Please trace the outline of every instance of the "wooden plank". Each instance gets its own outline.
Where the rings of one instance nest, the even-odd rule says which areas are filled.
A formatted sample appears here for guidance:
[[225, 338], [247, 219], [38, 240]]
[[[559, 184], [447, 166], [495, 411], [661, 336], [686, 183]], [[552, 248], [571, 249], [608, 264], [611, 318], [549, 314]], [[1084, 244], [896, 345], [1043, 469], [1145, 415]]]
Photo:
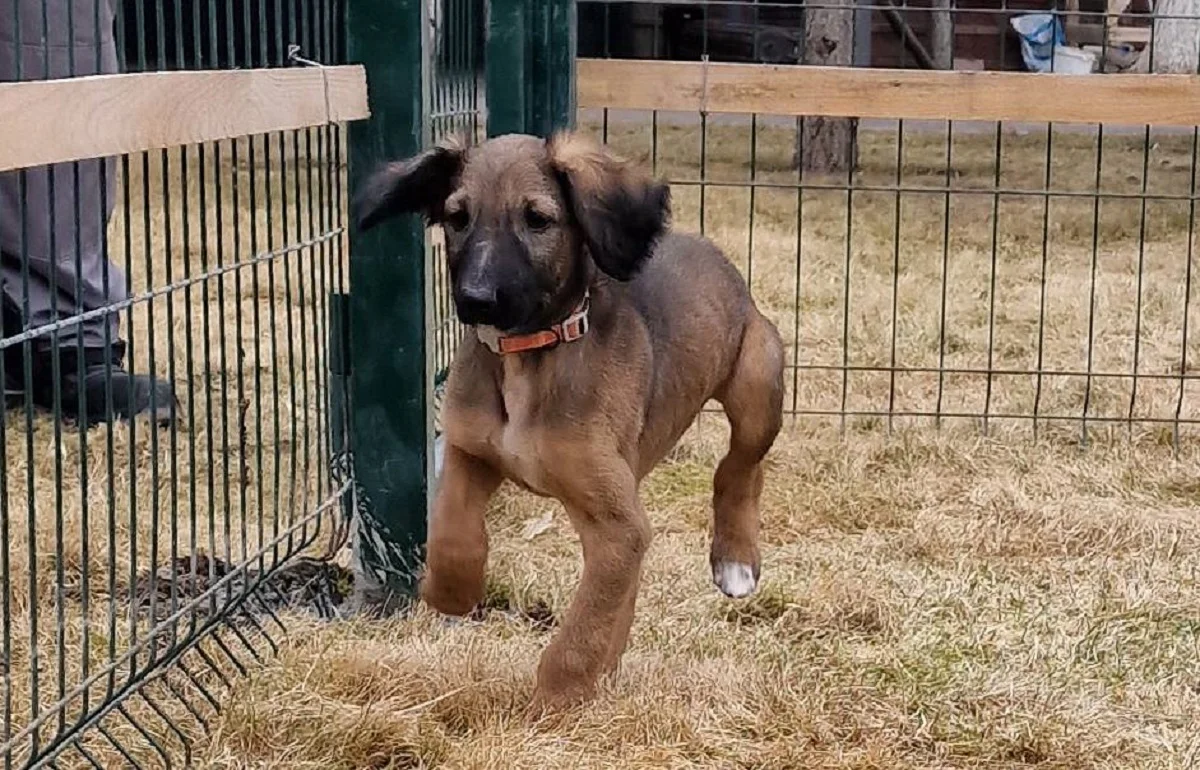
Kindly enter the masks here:
[[578, 63], [577, 97], [579, 107], [740, 114], [912, 119], [1052, 122], [1200, 126], [1200, 75], [1076, 75], [986, 71], [935, 71], [685, 62], [581, 59]]
[[284, 130], [363, 119], [369, 116], [365, 70], [359, 65], [318, 68], [287, 68], [217, 71], [165, 72], [110, 75], [0, 84], [0, 170], [101, 157]]
[[1116, 26], [1109, 27], [1109, 44], [1134, 43], [1149, 44], [1151, 37], [1151, 27]]

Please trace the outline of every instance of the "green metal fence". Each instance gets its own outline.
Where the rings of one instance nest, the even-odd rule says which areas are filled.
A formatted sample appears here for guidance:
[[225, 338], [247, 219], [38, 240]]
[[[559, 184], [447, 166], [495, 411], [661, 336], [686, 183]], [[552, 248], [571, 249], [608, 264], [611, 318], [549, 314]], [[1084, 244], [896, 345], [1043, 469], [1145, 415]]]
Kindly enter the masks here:
[[[330, 619], [355, 611], [391, 611], [408, 605], [422, 556], [428, 498], [435, 473], [436, 397], [462, 331], [454, 319], [445, 259], [437, 239], [412, 217], [361, 235], [346, 231], [347, 193], [377, 162], [411, 155], [451, 132], [477, 141], [489, 132], [548, 132], [573, 120], [573, 3], [562, 0], [256, 0], [0, 0], [0, 54], [36, 40], [74, 39], [89, 24], [94, 46], [60, 67], [32, 68], [14, 60], [0, 79], [22, 81], [93, 73], [310, 67], [361, 62], [368, 73], [371, 119], [139, 152], [127, 156], [6, 172], [17, 203], [0, 213], [0, 233], [18, 233], [16, 246], [2, 240], [6, 297], [0, 370], [5, 382], [5, 409], [0, 426], [0, 640], [3, 646], [0, 736], [2, 768], [156, 766], [203, 763], [193, 752], [237, 678], [273, 652], [297, 612]], [[153, 419], [103, 419], [127, 401], [148, 408]], [[53, 224], [49, 260], [35, 236], [48, 217]], [[353, 535], [349, 569], [333, 559]], [[89, 265], [95, 266], [102, 292], [86, 292]], [[124, 354], [97, 356], [118, 341]], [[106, 414], [78, 420], [91, 406]]]
[[[341, 125], [319, 126], [41, 168], [1, 173], [0, 248], [6, 282], [0, 364], [5, 386], [0, 465], [0, 767], [116, 768], [196, 763], [192, 751], [236, 676], [271, 652], [286, 629], [284, 609], [333, 617], [343, 609], [348, 576], [322, 556], [345, 539], [338, 501], [350, 487], [344, 464], [346, 433], [332, 423], [345, 412], [339, 368], [339, 298], [348, 288], [343, 210], [346, 148]], [[107, 0], [0, 1], [0, 56], [28, 52], [0, 64], [0, 79], [20, 81], [114, 72], [311, 66], [337, 63], [345, 57], [341, 0], [139, 0], [110, 5]], [[123, 370], [132, 377], [155, 376], [165, 387], [148, 392], [152, 412], [178, 399], [173, 422], [77, 420], [89, 405], [110, 412], [126, 401]], [[125, 355], [99, 355], [121, 340]]]
[[[1034, 438], [1079, 439], [1133, 436], [1178, 446], [1200, 426], [1194, 366], [1197, 311], [1193, 288], [1200, 130], [1190, 126], [1142, 124], [1149, 117], [1134, 111], [1111, 123], [874, 119], [616, 109], [595, 105], [580, 118], [580, 126], [671, 183], [675, 226], [712, 237], [741, 268], [758, 302], [782, 331], [789, 353], [785, 411], [808, 424], [855, 430], [956, 426]], [[938, 14], [952, 31], [950, 55], [987, 58], [995, 68], [1022, 68], [1018, 38], [1008, 33], [1013, 17], [1029, 12], [1006, 6], [821, 2], [715, 2], [634, 4], [587, 0], [594, 19], [588, 54], [598, 59], [690, 59], [710, 62], [757, 61], [764, 36], [777, 33], [768, 14], [802, 10], [814, 24], [807, 39], [821, 41], [818, 13], [830, 29], [868, 33], [843, 37], [836, 63], [831, 45], [806, 46], [800, 33], [787, 63], [918, 67], [883, 21], [919, 29], [927, 45]], [[1172, 71], [1200, 72], [1194, 51]], [[1160, 34], [1167, 24], [1139, 16], [1147, 33]], [[1150, 71], [1159, 72], [1152, 46], [1140, 54]], [[1102, 29], [1105, 13], [1084, 13], [1093, 30]], [[833, 145], [825, 128], [835, 128], [847, 141]], [[1052, 7], [1045, 11], [1070, 22], [1072, 12]], [[1089, 76], [1094, 81], [1121, 76], [1106, 70]], [[1031, 87], [1028, 100], [1046, 99]]]
[[[410, 599], [425, 537], [425, 518], [437, 467], [437, 396], [463, 331], [454, 316], [448, 271], [438, 236], [414, 216], [395, 221], [356, 240], [352, 247], [352, 311], [355, 462], [359, 499], [355, 546], [357, 587], [364, 602], [385, 611]], [[474, 142], [488, 135], [519, 132], [543, 135], [574, 122], [574, 3], [569, 0], [492, 0], [486, 8], [476, 0], [443, 0], [430, 8], [404, 3], [350, 3], [350, 59], [366, 64], [371, 79], [372, 119], [351, 129], [351, 186], [381, 160], [410, 156], [451, 133]], [[419, 22], [435, 31], [436, 46], [410, 50], [376, 25], [384, 4], [406, 24]]]

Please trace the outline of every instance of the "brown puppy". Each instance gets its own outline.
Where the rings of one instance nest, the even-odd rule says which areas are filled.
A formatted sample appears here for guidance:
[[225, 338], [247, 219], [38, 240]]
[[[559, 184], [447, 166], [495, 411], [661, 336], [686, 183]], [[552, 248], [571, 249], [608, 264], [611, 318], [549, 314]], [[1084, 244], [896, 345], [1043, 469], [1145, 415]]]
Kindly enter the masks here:
[[442, 475], [433, 506], [421, 594], [426, 603], [447, 614], [465, 615], [483, 598], [488, 547], [483, 514], [503, 478], [562, 503], [581, 539], [584, 559], [582, 580], [560, 630], [541, 657], [534, 707], [563, 707], [590, 697], [600, 676], [616, 667], [625, 649], [651, 528], [638, 496], [639, 482], [665, 457], [710, 398], [721, 402], [732, 426], [731, 445], [715, 472], [714, 523], [710, 560], [714, 583], [731, 598], [750, 595], [759, 580], [758, 504], [763, 484], [762, 461], [782, 426], [784, 352], [777, 328], [756, 309], [741, 274], [712, 243], [668, 231], [669, 189], [578, 134], [563, 134], [549, 140], [517, 135], [496, 138], [471, 149], [449, 143], [380, 170], [356, 197], [354, 217], [361, 229], [403, 212], [418, 211], [443, 228], [457, 314], [469, 327], [452, 364], [442, 413], [446, 444]]

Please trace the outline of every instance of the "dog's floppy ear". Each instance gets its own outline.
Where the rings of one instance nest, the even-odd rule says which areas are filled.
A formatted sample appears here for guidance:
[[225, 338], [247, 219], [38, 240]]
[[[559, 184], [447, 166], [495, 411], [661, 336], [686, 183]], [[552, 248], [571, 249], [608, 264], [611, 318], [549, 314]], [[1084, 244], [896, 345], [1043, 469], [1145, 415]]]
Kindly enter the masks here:
[[368, 177], [356, 194], [351, 207], [352, 220], [359, 231], [365, 231], [395, 216], [406, 213], [419, 212], [430, 225], [440, 223], [443, 217], [445, 201], [457, 186], [466, 153], [465, 147], [456, 140], [437, 145], [409, 159], [387, 163]]
[[631, 279], [650, 255], [667, 226], [670, 218], [670, 191], [667, 185], [654, 180], [592, 140], [573, 133], [561, 133], [551, 138], [547, 144], [550, 162], [558, 178], [568, 205], [583, 234], [585, 243], [594, 261], [603, 272], [621, 281]]

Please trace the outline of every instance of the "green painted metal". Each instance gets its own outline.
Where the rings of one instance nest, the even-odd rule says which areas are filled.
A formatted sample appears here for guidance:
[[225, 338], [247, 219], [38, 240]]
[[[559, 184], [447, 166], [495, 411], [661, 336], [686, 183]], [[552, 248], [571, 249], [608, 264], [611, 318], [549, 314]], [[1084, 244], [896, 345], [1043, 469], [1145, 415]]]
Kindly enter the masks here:
[[527, 132], [546, 137], [557, 130], [574, 127], [576, 113], [575, 87], [576, 35], [576, 3], [572, 0], [529, 0], [532, 6], [533, 33], [529, 50], [533, 64], [530, 85], [532, 93]]
[[[327, 404], [329, 456], [347, 460], [351, 457], [350, 446], [350, 417], [351, 413], [350, 392], [350, 298], [347, 292], [331, 292], [327, 299], [329, 307], [328, 352], [326, 362], [328, 369]], [[347, 518], [353, 515], [354, 505], [353, 489], [347, 489], [341, 498], [342, 517]], [[353, 469], [335, 468], [335, 472], [345, 473]]]
[[492, 137], [512, 132], [548, 136], [557, 130], [574, 126], [576, 111], [575, 84], [576, 6], [573, 0], [492, 0], [487, 39], [488, 69], [487, 76], [488, 134]]
[[487, 63], [486, 79], [488, 112], [487, 119], [487, 136], [497, 136], [510, 133], [523, 133], [527, 127], [528, 71], [528, 8], [530, 0], [491, 0], [489, 10], [486, 59]]
[[[430, 27], [435, 30], [434, 41], [435, 58], [427, 76], [431, 107], [428, 117], [429, 141], [439, 141], [450, 135], [478, 140], [482, 132], [482, 93], [480, 77], [483, 61], [483, 43], [487, 10], [484, 0], [438, 0], [433, 5], [434, 15]], [[433, 285], [431, 308], [432, 325], [428, 332], [434, 352], [433, 383], [435, 391], [443, 385], [463, 328], [454, 316], [448, 269], [442, 248], [435, 239], [430, 239], [430, 261], [433, 271], [427, 278]]]
[[[409, 602], [423, 554], [431, 461], [427, 324], [427, 254], [425, 229], [417, 216], [405, 216], [365, 233], [351, 232], [350, 286], [351, 388], [354, 471], [363, 497], [357, 511], [360, 526], [356, 552], [356, 590], [362, 603], [384, 612]], [[424, 0], [354, 0], [347, 4], [348, 60], [366, 67], [372, 117], [351, 127], [349, 137], [349, 184], [352, 192], [379, 162], [414, 155], [424, 147], [427, 128], [425, 120], [427, 55], [422, 44], [427, 17]]]
[[[4, 249], [19, 264], [18, 299], [0, 315], [0, 373], [7, 407], [0, 421], [0, 747], [0, 770], [66, 767], [169, 767], [194, 765], [193, 741], [221, 705], [234, 677], [278, 648], [278, 634], [288, 630], [282, 607], [312, 609], [319, 618], [337, 616], [349, 582], [339, 568], [305, 554], [321, 538], [331, 554], [341, 547], [345, 521], [334, 521], [338, 503], [357, 503], [343, 443], [350, 435], [349, 384], [342, 127], [329, 125], [120, 156], [105, 164], [67, 164], [40, 183], [37, 168], [13, 175], [22, 243]], [[342, 64], [345, 0], [83, 0], [21, 0], [6, 4], [0, 28], [16, 30], [15, 50], [41, 50], [55, 79], [123, 69], [141, 71]], [[151, 420], [97, 424], [71, 418], [96, 396], [64, 391], [69, 372], [90, 383], [120, 370], [170, 381], [181, 400], [180, 422], [161, 427]], [[91, 366], [119, 328], [103, 322], [102, 342], [67, 332], [100, 310], [118, 320], [125, 360]], [[99, 258], [96, 270], [110, 302], [100, 309], [63, 279]], [[47, 223], [57, 270], [41, 276], [25, 256]], [[25, 56], [0, 61], [2, 78], [43, 78]], [[36, 295], [48, 297], [49, 316], [23, 320]], [[100, 224], [98, 254], [91, 246], [87, 223]], [[120, 389], [110, 386], [103, 401], [111, 414]], [[77, 42], [61, 57], [50, 55], [64, 39]], [[48, 363], [49, 379], [34, 373], [33, 361]], [[76, 358], [44, 357], [54, 347]], [[303, 61], [284, 52], [294, 44]]]

